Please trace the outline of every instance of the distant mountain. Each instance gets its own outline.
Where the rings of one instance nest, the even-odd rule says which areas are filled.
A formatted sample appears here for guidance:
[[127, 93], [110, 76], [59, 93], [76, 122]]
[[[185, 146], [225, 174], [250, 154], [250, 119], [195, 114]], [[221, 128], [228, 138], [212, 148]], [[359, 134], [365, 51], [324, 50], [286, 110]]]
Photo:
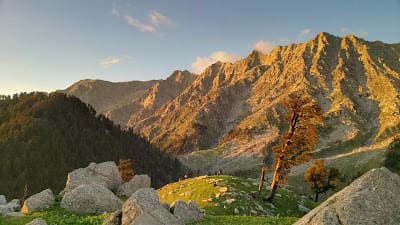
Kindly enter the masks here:
[[97, 116], [93, 108], [81, 102], [78, 98], [60, 93], [50, 93], [50, 94], [35, 92], [35, 93], [15, 95], [14, 97], [1, 96], [0, 103], [0, 193], [12, 197], [22, 197], [26, 185], [30, 194], [35, 193], [49, 187], [56, 192], [60, 191], [65, 185], [67, 173], [74, 169], [87, 166], [91, 162], [115, 161], [131, 158], [135, 172], [139, 174], [144, 173], [149, 174], [152, 178], [153, 185], [157, 187], [175, 180], [184, 173], [181, 164], [172, 156], [164, 153], [151, 146], [146, 140], [128, 130], [123, 131], [111, 121], [102, 115]]
[[[147, 98], [143, 97], [128, 107], [132, 113], [128, 120], [125, 113], [123, 117], [116, 113], [105, 113], [110, 118], [129, 127], [149, 139], [152, 143], [165, 151], [180, 154], [205, 149], [215, 149], [214, 153], [227, 160], [224, 168], [239, 168], [234, 159], [241, 157], [248, 161], [254, 159], [259, 164], [277, 138], [280, 131], [284, 126], [283, 116], [285, 111], [277, 104], [291, 93], [304, 92], [316, 101], [321, 107], [324, 113], [324, 125], [319, 129], [321, 135], [315, 156], [327, 157], [350, 151], [359, 147], [375, 145], [392, 138], [400, 133], [400, 44], [388, 44], [378, 41], [370, 42], [352, 35], [338, 37], [322, 32], [307, 42], [285, 46], [279, 46], [266, 55], [254, 51], [246, 57], [234, 63], [215, 63], [207, 68], [191, 82], [181, 85], [182, 89], [154, 106], [151, 110], [142, 113]], [[203, 160], [189, 160], [186, 164], [200, 163], [199, 167], [213, 164], [221, 166], [221, 159], [207, 158], [210, 154], [200, 154]]]
[[83, 80], [76, 83], [64, 90], [58, 91], [67, 94], [77, 96], [83, 101], [92, 105], [98, 113], [102, 113], [115, 122], [123, 127], [128, 124], [132, 124], [134, 121], [146, 118], [153, 114], [155, 110], [167, 102], [175, 98], [188, 86], [192, 83], [196, 76], [188, 71], [174, 71], [167, 79], [163, 80], [141, 81], [121, 82], [115, 83], [99, 80]]

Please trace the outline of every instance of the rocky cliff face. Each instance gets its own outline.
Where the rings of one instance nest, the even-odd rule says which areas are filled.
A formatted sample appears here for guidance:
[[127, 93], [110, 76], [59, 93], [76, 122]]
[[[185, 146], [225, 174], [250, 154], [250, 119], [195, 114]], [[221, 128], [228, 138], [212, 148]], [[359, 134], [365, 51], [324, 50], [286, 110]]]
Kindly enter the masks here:
[[[198, 76], [188, 75], [183, 77], [190, 72], [176, 72], [165, 81], [152, 83], [150, 89], [137, 100], [106, 112], [107, 116], [119, 123], [129, 126], [146, 137], [154, 144], [168, 152], [183, 153], [220, 146], [244, 146], [229, 148], [230, 154], [244, 154], [251, 151], [253, 155], [264, 155], [265, 147], [274, 141], [283, 125], [283, 112], [278, 103], [289, 94], [296, 92], [304, 92], [318, 102], [324, 113], [324, 124], [320, 130], [321, 136], [318, 147], [322, 148], [342, 145], [350, 142], [356, 146], [371, 144], [392, 136], [399, 131], [400, 83], [400, 44], [386, 44], [378, 41], [369, 42], [351, 35], [343, 37], [338, 37], [325, 33], [321, 33], [307, 42], [278, 47], [266, 55], [255, 51], [245, 58], [234, 63], [225, 63], [217, 62], [206, 69]], [[79, 97], [85, 93], [69, 92]], [[96, 107], [97, 103], [81, 98]]]
[[209, 67], [186, 89], [176, 98], [166, 104], [148, 118], [131, 125], [158, 146], [167, 151], [179, 153], [189, 152], [198, 149], [206, 149], [228, 144], [247, 143], [265, 135], [273, 131], [278, 132], [282, 125], [282, 109], [277, 105], [281, 99], [294, 92], [303, 91], [317, 101], [324, 112], [325, 123], [321, 130], [320, 148], [353, 140], [361, 144], [371, 143], [392, 135], [399, 129], [400, 115], [399, 117], [400, 57], [400, 49], [398, 44], [385, 44], [381, 42], [368, 42], [354, 36], [336, 37], [323, 32], [308, 42], [280, 47], [265, 55], [254, 51], [247, 57], [234, 63], [216, 63]]

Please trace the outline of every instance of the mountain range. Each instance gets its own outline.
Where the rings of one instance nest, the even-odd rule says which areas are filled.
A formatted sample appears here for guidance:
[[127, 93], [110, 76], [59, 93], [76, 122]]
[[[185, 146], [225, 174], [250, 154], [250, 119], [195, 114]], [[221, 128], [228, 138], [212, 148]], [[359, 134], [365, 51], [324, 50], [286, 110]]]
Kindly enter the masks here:
[[368, 41], [353, 35], [339, 37], [322, 32], [306, 42], [277, 47], [267, 54], [253, 51], [248, 56], [233, 63], [216, 62], [208, 67], [198, 76], [187, 71], [175, 71], [165, 80], [156, 80], [144, 82], [135, 81], [120, 83], [115, 83], [97, 80], [82, 80], [61, 92], [79, 97], [83, 101], [94, 106], [98, 113], [102, 113], [123, 127], [131, 128], [160, 149], [180, 155], [181, 161], [190, 166], [197, 163], [196, 169], [211, 170], [221, 166], [231, 171], [241, 167], [236, 163], [238, 158], [243, 159], [244, 170], [248, 169], [245, 164], [261, 165], [263, 158], [267, 157], [281, 130], [285, 127], [284, 110], [279, 103], [290, 94], [300, 92], [309, 96], [319, 104], [323, 112], [324, 124], [319, 128], [320, 136], [315, 153], [316, 157], [327, 157], [334, 156], [368, 146], [385, 145], [400, 133], [400, 44], [389, 44], [378, 41]]

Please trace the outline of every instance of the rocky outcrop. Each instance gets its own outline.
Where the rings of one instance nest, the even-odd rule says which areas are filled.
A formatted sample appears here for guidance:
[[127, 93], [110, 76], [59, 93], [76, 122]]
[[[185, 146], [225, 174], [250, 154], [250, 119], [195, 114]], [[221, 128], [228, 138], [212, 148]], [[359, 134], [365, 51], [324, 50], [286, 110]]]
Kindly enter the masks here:
[[26, 214], [34, 212], [39, 210], [44, 209], [49, 207], [55, 203], [55, 197], [53, 193], [50, 189], [47, 189], [39, 193], [33, 195], [26, 199], [21, 209], [21, 212]]
[[80, 168], [73, 171], [68, 174], [66, 186], [64, 189], [63, 193], [70, 191], [77, 187], [81, 185], [88, 184], [93, 184], [102, 185], [110, 190], [116, 190], [122, 184], [122, 180], [120, 174], [116, 165], [112, 160], [107, 162], [103, 162], [98, 164], [94, 163], [90, 163], [88, 167], [84, 168]]
[[373, 169], [357, 179], [341, 191], [332, 196], [316, 208], [311, 211], [298, 221], [294, 225], [396, 225], [400, 224], [400, 176], [383, 167], [378, 169]]
[[10, 215], [15, 212], [20, 210], [21, 206], [20, 204], [20, 200], [18, 199], [14, 199], [7, 203], [6, 199], [4, 195], [0, 195], [0, 214], [9, 215]]
[[118, 198], [109, 190], [105, 186], [97, 184], [84, 184], [68, 192], [63, 196], [60, 206], [70, 212], [81, 214], [101, 214], [105, 212], [113, 212], [121, 208], [123, 202]]
[[171, 212], [181, 221], [185, 224], [190, 223], [192, 223], [200, 220], [203, 218], [203, 214], [199, 206], [196, 202], [193, 201], [185, 202], [181, 200], [177, 200], [172, 204], [171, 208]]
[[147, 175], [135, 175], [130, 181], [121, 185], [118, 189], [118, 193], [119, 195], [129, 197], [140, 188], [150, 188], [151, 184], [151, 178]]
[[28, 223], [25, 225], [47, 225], [46, 221], [41, 218], [37, 218]]
[[178, 218], [173, 215], [166, 209], [160, 204], [157, 193], [154, 189], [150, 188], [141, 188], [134, 193], [123, 205], [122, 210], [122, 225], [137, 225], [141, 224], [164, 225], [175, 225], [184, 224]]

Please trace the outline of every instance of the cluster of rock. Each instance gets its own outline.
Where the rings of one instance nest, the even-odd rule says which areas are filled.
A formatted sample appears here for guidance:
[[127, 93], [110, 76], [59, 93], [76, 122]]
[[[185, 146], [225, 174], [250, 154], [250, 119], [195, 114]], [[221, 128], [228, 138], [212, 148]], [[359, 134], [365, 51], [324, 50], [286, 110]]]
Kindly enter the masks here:
[[[136, 224], [147, 225], [176, 225], [190, 223], [200, 220], [203, 216], [200, 208], [196, 203], [189, 201], [188, 203], [181, 201], [177, 201], [170, 206], [168, 204], [159, 202], [158, 194], [154, 189], [150, 188], [151, 184], [151, 180], [149, 176], [145, 175], [135, 175], [129, 182], [122, 184], [122, 180], [115, 162], [104, 162], [99, 164], [91, 163], [88, 167], [75, 170], [68, 174], [67, 182], [63, 191], [61, 191], [62, 198], [59, 206], [70, 212], [81, 214], [100, 214], [113, 212], [110, 217], [104, 221], [104, 225], [132, 225]], [[49, 188], [39, 193], [33, 195], [26, 199], [21, 209], [21, 213], [27, 214], [47, 208], [55, 204], [55, 197], [53, 193]], [[14, 200], [9, 203], [6, 202], [4, 196], [0, 196], [0, 213], [4, 214], [16, 211], [20, 208], [19, 201]], [[47, 225], [43, 219], [38, 218], [30, 222], [29, 225]], [[113, 193], [117, 193], [121, 196], [128, 197], [127, 201], [124, 203]]]
[[165, 203], [160, 203], [157, 192], [151, 188], [140, 188], [122, 205], [122, 210], [112, 215], [108, 220], [104, 221], [103, 225], [176, 225], [181, 225], [198, 221], [202, 219], [203, 215], [199, 206], [194, 201], [184, 202], [179, 200], [174, 202], [171, 206]]
[[20, 204], [20, 200], [18, 199], [14, 199], [9, 202], [7, 202], [6, 198], [4, 195], [0, 195], [0, 214], [11, 216], [20, 216], [21, 214], [17, 212], [19, 211], [21, 206]]

